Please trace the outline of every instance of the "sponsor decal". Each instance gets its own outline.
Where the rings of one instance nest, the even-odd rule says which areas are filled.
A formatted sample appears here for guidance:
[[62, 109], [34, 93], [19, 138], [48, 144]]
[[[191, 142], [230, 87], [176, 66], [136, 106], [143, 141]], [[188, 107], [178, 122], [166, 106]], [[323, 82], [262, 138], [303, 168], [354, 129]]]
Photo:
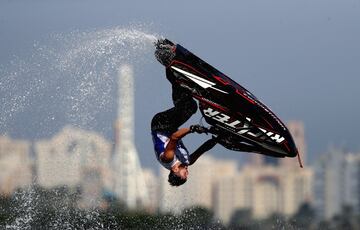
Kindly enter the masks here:
[[251, 119], [245, 116], [245, 120], [241, 121], [237, 120], [232, 120], [231, 117], [225, 114], [210, 107], [203, 109], [203, 111], [204, 115], [213, 119], [225, 125], [230, 128], [237, 130], [236, 133], [240, 135], [245, 135], [245, 134], [249, 136], [259, 138], [264, 140], [269, 138], [279, 144], [283, 142], [286, 139], [280, 135], [267, 130], [263, 128], [258, 128], [259, 130], [260, 131], [255, 133], [250, 130], [251, 129], [251, 125], [250, 123]]
[[216, 83], [209, 81], [191, 73], [183, 70], [177, 67], [171, 66], [171, 68], [178, 72], [182, 74], [186, 77], [194, 82], [203, 88], [211, 88], [220, 92], [225, 93], [223, 94], [228, 94], [228, 93], [219, 89], [213, 86], [217, 84]]

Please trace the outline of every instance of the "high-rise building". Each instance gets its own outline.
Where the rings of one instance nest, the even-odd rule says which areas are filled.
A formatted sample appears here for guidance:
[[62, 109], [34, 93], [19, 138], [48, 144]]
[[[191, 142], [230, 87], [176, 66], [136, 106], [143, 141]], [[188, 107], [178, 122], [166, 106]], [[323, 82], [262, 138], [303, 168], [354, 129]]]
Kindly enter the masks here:
[[356, 213], [360, 213], [360, 154], [355, 154], [349, 153], [345, 155], [344, 183], [344, 192], [343, 199], [344, 197], [344, 202], [343, 206], [349, 206], [353, 208], [353, 209]]
[[81, 198], [78, 204], [80, 208], [93, 208], [95, 207], [106, 208], [106, 203], [103, 198], [105, 185], [101, 174], [101, 170], [100, 170], [96, 168], [86, 168], [86, 167], [82, 169], [81, 177], [82, 181], [79, 184], [81, 188]]
[[133, 69], [128, 65], [121, 65], [119, 72], [119, 77], [118, 81], [119, 89], [118, 120], [116, 126], [116, 141], [113, 165], [115, 174], [114, 190], [116, 195], [126, 204], [128, 208], [133, 209], [142, 206], [146, 206], [148, 201], [148, 194], [141, 167], [137, 151], [134, 142], [134, 88]]
[[204, 152], [204, 155], [198, 159], [196, 163], [189, 168], [189, 175], [188, 180], [184, 185], [175, 188], [170, 185], [167, 181], [169, 170], [161, 168], [161, 176], [160, 181], [161, 185], [160, 206], [161, 211], [178, 213], [185, 208], [196, 206], [207, 207], [205, 208], [214, 209], [214, 189], [219, 181], [226, 177], [235, 175], [237, 168], [236, 162], [223, 160], [215, 159]]
[[302, 204], [307, 203], [313, 204], [314, 198], [313, 190], [314, 178], [314, 172], [312, 168], [308, 166], [304, 168], [283, 168], [280, 170], [281, 184], [281, 205], [280, 209], [282, 214], [289, 215], [293, 215], [297, 211]]
[[359, 177], [360, 169], [360, 154], [347, 153], [341, 150], [332, 148], [328, 153], [321, 156], [316, 166], [314, 193], [315, 193], [315, 206], [321, 218], [329, 219], [341, 212], [343, 206], [347, 205], [352, 207], [355, 211], [359, 211], [359, 207], [360, 181]]
[[252, 211], [254, 218], [264, 218], [275, 212], [287, 215], [291, 215], [295, 213], [303, 202], [311, 202], [312, 198], [312, 171], [310, 168], [291, 170], [284, 167], [279, 167], [272, 165], [265, 165], [258, 167], [250, 164], [244, 166], [237, 175], [221, 180], [216, 188], [216, 198], [215, 203], [217, 203], [215, 213], [224, 223], [228, 222], [235, 211], [239, 209], [247, 209]]
[[200, 206], [208, 208], [211, 208], [212, 204], [212, 170], [211, 168], [214, 164], [213, 159], [208, 156], [202, 156], [196, 163], [189, 168], [189, 176], [187, 182], [183, 185], [179, 187], [173, 187], [167, 182], [169, 171], [165, 169], [161, 168], [161, 172], [162, 192], [161, 207], [160, 205], [162, 211], [169, 211], [177, 213], [185, 208], [195, 206]]
[[237, 209], [251, 209], [251, 203], [252, 199], [248, 199], [253, 195], [252, 190], [253, 187], [248, 184], [250, 181], [252, 181], [238, 173], [235, 175], [230, 175], [219, 180], [214, 189], [214, 212], [215, 216], [223, 222], [227, 224], [229, 222], [232, 215]]
[[[159, 179], [160, 184], [160, 188], [159, 195], [160, 195], [159, 202], [159, 208], [161, 212], [171, 212], [175, 214], [180, 214], [183, 209], [187, 207], [185, 202], [187, 189], [189, 189], [187, 185], [187, 182], [179, 187], [174, 187], [168, 184], [168, 178], [169, 170], [165, 169], [161, 165], [159, 169], [160, 174]], [[190, 171], [190, 177], [192, 176]]]
[[15, 191], [18, 188], [24, 187], [31, 184], [32, 176], [32, 168], [30, 156], [30, 143], [25, 141], [18, 140], [14, 140], [6, 136], [0, 136], [0, 194], [9, 195]]
[[158, 176], [150, 169], [144, 169], [143, 172], [144, 178], [148, 193], [149, 198], [149, 202], [147, 203], [147, 207], [146, 207], [150, 212], [154, 212], [158, 210], [159, 206], [159, 192], [160, 185]]
[[[306, 165], [307, 155], [307, 148], [305, 138], [305, 132], [304, 125], [302, 121], [292, 120], [294, 121], [291, 121], [287, 122], [287, 127], [289, 130], [291, 134], [298, 149], [300, 157], [302, 161], [304, 166]], [[284, 159], [280, 159], [280, 165], [288, 167], [296, 167], [298, 166], [298, 162], [296, 159], [292, 158], [286, 158]]]
[[[36, 163], [36, 174], [37, 182], [41, 187], [50, 188], [61, 186], [68, 186], [72, 187], [79, 186], [82, 188], [82, 196], [84, 205], [80, 204], [81, 207], [100, 206], [101, 194], [102, 189], [111, 189], [112, 181], [112, 177], [110, 169], [111, 144], [101, 136], [94, 132], [86, 131], [73, 127], [67, 126], [59, 133], [49, 140], [42, 140], [35, 143]], [[89, 198], [84, 200], [85, 197]]]

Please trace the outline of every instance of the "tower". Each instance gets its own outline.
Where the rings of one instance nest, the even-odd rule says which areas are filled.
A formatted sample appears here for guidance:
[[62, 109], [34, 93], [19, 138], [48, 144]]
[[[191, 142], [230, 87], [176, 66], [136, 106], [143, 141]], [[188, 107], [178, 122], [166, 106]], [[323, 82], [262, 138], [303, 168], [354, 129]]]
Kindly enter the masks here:
[[[304, 123], [301, 121], [293, 120], [288, 122], [287, 121], [287, 126], [291, 134], [298, 149], [299, 153], [304, 165], [306, 165], [307, 150], [305, 138], [305, 132]], [[298, 163], [296, 159], [290, 158], [286, 158], [280, 160], [281, 165], [287, 167], [291, 167], [293, 168], [298, 166]]]
[[114, 186], [115, 194], [125, 203], [128, 208], [132, 209], [145, 204], [148, 196], [143, 175], [142, 174], [142, 170], [134, 142], [134, 89], [133, 72], [131, 66], [127, 65], [122, 65], [119, 70], [119, 77], [118, 82], [119, 92], [118, 115], [118, 119], [116, 125], [116, 138], [114, 159], [115, 167], [115, 182]]

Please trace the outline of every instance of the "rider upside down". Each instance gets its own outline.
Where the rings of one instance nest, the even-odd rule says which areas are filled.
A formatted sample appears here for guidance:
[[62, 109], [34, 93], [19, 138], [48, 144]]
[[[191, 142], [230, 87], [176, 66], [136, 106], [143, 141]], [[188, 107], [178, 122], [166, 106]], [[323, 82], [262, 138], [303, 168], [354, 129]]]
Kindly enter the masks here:
[[[185, 183], [189, 175], [188, 166], [193, 165], [201, 155], [212, 148], [218, 143], [230, 150], [245, 152], [253, 152], [274, 157], [293, 157], [298, 156], [300, 167], [302, 167], [298, 151], [290, 133], [280, 120], [263, 104], [247, 90], [179, 45], [175, 45], [167, 39], [157, 41], [155, 55], [158, 61], [166, 67], [166, 76], [172, 86], [172, 98], [174, 107], [155, 115], [151, 122], [151, 131], [156, 158], [162, 166], [170, 171], [168, 181], [173, 186], [179, 186]], [[208, 133], [215, 134], [190, 155], [181, 138], [192, 133]], [[181, 127], [197, 110], [198, 106], [193, 97], [199, 99], [203, 115], [209, 116], [205, 120], [211, 125], [210, 129], [195, 124], [188, 127]], [[230, 109], [232, 113], [224, 114], [210, 107], [215, 103], [223, 104]], [[206, 114], [208, 109], [212, 115]], [[214, 97], [207, 99], [209, 94]], [[240, 114], [247, 113], [246, 117]], [[179, 85], [179, 78], [182, 79]]]
[[[172, 85], [172, 98], [174, 107], [159, 113], [154, 116], [151, 123], [151, 131], [156, 157], [161, 165], [170, 171], [168, 178], [168, 182], [173, 186], [179, 186], [185, 183], [189, 174], [188, 170], [188, 166], [193, 165], [201, 155], [215, 146], [217, 142], [215, 137], [208, 140], [195, 151], [191, 155], [183, 143], [182, 138], [189, 134], [196, 133], [202, 133], [207, 132], [207, 129], [199, 125], [193, 125], [189, 127], [180, 128], [197, 110], [197, 103], [192, 97], [190, 92], [177, 84], [175, 84], [175, 78], [170, 70], [166, 70], [166, 76]], [[157, 49], [155, 55], [162, 64], [168, 55], [167, 51], [170, 47], [164, 47], [164, 49]], [[158, 46], [170, 46], [165, 44], [158, 44]]]

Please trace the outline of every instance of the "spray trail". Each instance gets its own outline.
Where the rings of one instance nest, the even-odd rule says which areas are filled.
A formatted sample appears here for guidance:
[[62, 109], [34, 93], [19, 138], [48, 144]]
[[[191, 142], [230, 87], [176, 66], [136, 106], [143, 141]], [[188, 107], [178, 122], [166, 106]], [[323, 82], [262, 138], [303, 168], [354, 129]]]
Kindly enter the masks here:
[[82, 114], [80, 121], [83, 125], [93, 120], [94, 112], [105, 107], [107, 102], [111, 101], [111, 95], [110, 91], [116, 83], [115, 76], [120, 65], [125, 62], [137, 65], [147, 61], [142, 57], [152, 49], [153, 43], [157, 40], [156, 36], [145, 33], [138, 30], [118, 29], [105, 30], [86, 33], [76, 33], [65, 37], [66, 42], [69, 46], [66, 51], [60, 54], [59, 60], [57, 66], [60, 72], [65, 73], [72, 74], [75, 81], [79, 82], [76, 87], [70, 90], [68, 99], [72, 101], [72, 106], [68, 114], [73, 122], [79, 119], [78, 114]]
[[0, 69], [0, 133], [11, 132], [20, 122], [29, 121], [22, 129], [25, 137], [37, 130], [35, 137], [47, 136], [58, 123], [70, 123], [74, 125], [85, 126], [96, 123], [96, 115], [100, 112], [108, 112], [115, 103], [113, 97], [116, 90], [116, 74], [120, 65], [125, 62], [137, 66], [142, 65], [150, 60], [148, 54], [153, 52], [153, 43], [157, 40], [157, 35], [146, 33], [141, 30], [132, 28], [114, 28], [84, 32], [76, 31], [65, 34], [54, 34], [43, 44], [34, 44], [35, 51], [27, 60], [19, 59]]

